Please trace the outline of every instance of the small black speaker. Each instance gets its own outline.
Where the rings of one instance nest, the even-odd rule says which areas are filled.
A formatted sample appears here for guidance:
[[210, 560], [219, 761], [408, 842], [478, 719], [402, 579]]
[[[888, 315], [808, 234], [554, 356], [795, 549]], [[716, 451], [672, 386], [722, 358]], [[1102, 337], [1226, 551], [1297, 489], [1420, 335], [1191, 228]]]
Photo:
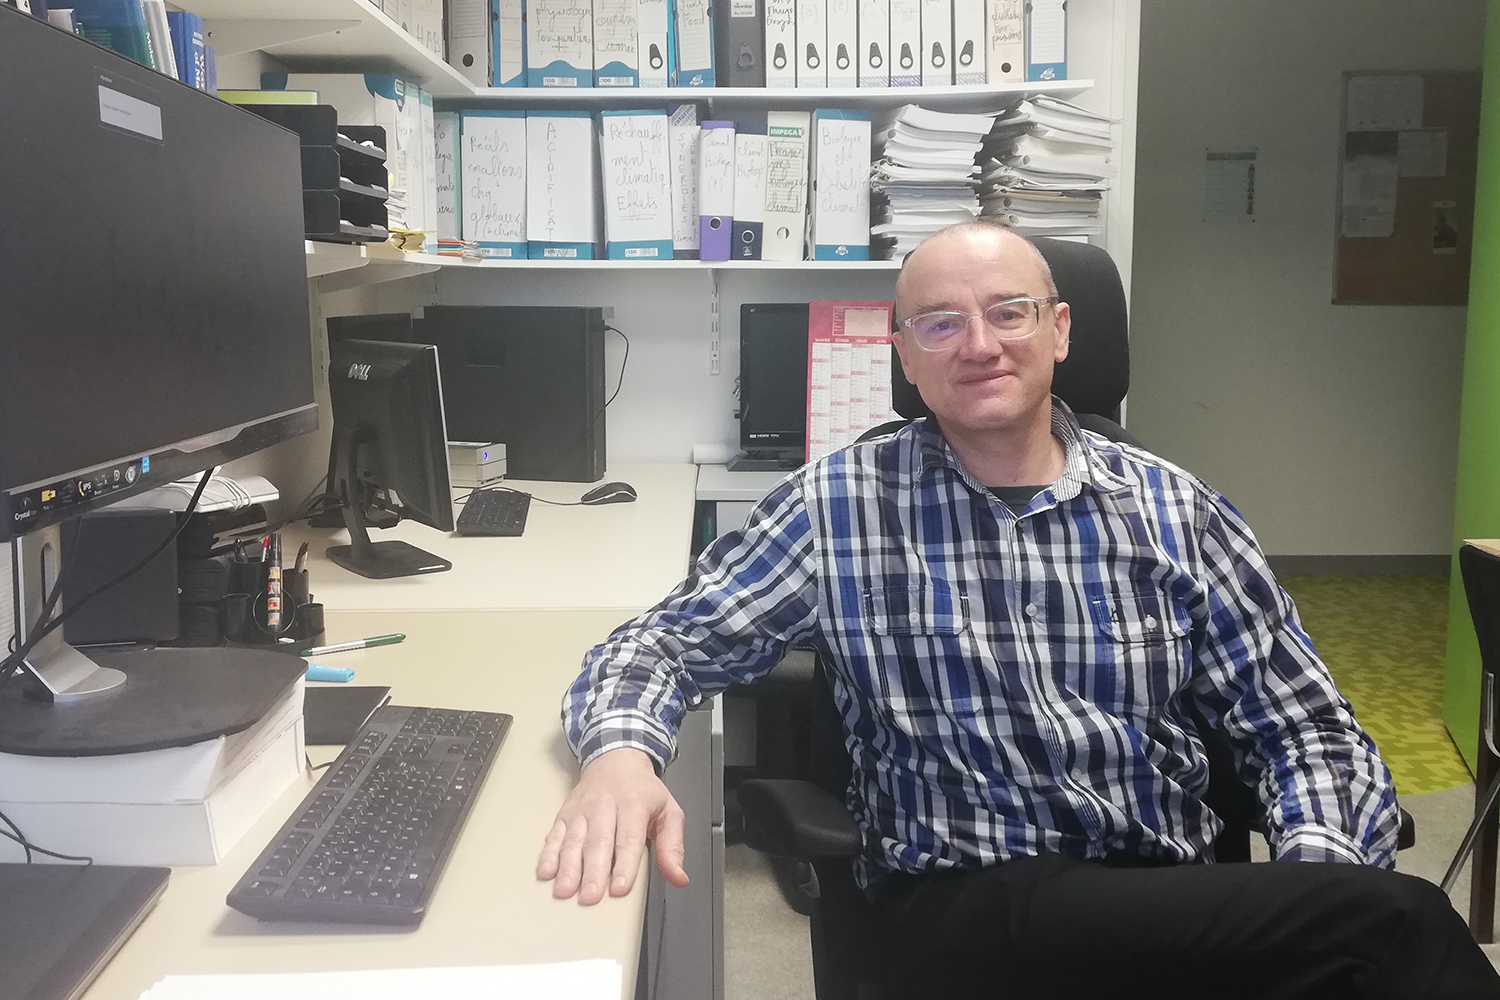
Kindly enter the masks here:
[[[92, 511], [62, 523], [63, 608], [72, 608], [82, 597], [139, 563], [171, 534], [177, 524], [174, 511], [142, 507]], [[174, 541], [138, 573], [82, 605], [62, 626], [67, 643], [77, 645], [168, 640], [177, 638], [179, 630], [177, 556]]]

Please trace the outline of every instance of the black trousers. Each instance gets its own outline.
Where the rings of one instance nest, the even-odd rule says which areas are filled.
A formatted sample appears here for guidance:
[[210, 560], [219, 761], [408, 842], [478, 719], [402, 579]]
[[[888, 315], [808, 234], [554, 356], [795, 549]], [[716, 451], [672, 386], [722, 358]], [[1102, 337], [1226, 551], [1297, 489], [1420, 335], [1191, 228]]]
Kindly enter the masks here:
[[1300, 862], [1164, 866], [1074, 860], [1048, 855], [1018, 859], [977, 871], [891, 876], [874, 900], [886, 939], [888, 997], [897, 998], [1125, 997], [1290, 1000], [1500, 998], [1500, 976], [1469, 935], [1466, 925], [1437, 886], [1414, 877], [1365, 866]]

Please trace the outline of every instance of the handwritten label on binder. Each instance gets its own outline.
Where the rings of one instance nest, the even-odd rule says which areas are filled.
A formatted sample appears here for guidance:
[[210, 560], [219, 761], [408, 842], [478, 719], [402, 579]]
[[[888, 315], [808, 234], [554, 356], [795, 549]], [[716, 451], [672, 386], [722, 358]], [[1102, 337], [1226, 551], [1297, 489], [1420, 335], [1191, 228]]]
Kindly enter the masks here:
[[852, 218], [868, 214], [870, 126], [868, 121], [834, 119], [822, 119], [817, 130], [817, 206], [821, 217]]
[[[525, 120], [518, 117], [465, 116], [463, 127], [462, 155], [464, 238], [486, 244], [517, 244], [526, 241], [526, 163]], [[510, 253], [489, 253], [486, 247], [486, 256], [510, 256]]]
[[527, 200], [527, 233], [530, 241], [588, 244], [595, 240], [594, 198], [588, 194], [596, 189], [596, 154], [593, 141], [593, 124], [589, 116], [552, 115], [531, 115], [527, 120], [528, 169]]
[[459, 169], [458, 140], [460, 131], [458, 114], [440, 113], [434, 116], [435, 158], [435, 183], [437, 195], [437, 214], [435, 225], [439, 239], [456, 239], [461, 230], [458, 214]]
[[531, 26], [530, 48], [527, 54], [527, 65], [537, 68], [545, 68], [557, 61], [575, 69], [593, 69], [593, 11], [591, 3], [572, 0], [539, 0], [532, 4], [526, 15]]
[[[638, 25], [636, 0], [594, 0], [593, 19], [595, 69], [603, 70], [610, 62], [618, 63], [630, 70], [637, 66]], [[627, 86], [636, 84], [634, 77], [605, 77], [598, 82], [602, 85]]]
[[672, 232], [667, 118], [660, 114], [603, 115], [601, 152], [606, 211], [607, 237], [610, 242], [671, 240]]

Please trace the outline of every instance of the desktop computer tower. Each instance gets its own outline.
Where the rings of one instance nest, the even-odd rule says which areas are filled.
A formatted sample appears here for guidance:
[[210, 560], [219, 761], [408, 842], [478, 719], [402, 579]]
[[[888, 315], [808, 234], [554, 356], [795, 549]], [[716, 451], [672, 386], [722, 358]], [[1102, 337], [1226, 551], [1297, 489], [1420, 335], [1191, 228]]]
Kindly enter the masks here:
[[429, 306], [413, 328], [413, 340], [438, 346], [448, 440], [505, 444], [508, 479], [592, 482], [603, 477], [605, 466], [605, 329], [601, 307], [476, 306]]

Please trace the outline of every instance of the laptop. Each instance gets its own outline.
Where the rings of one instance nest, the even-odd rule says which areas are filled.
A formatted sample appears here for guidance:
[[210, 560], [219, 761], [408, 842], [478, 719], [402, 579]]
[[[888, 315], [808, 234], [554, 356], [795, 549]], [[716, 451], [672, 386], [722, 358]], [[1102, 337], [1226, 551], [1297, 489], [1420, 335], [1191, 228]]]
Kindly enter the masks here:
[[0, 865], [0, 1000], [73, 1000], [81, 995], [154, 906], [168, 884], [169, 868], [16, 863]]

